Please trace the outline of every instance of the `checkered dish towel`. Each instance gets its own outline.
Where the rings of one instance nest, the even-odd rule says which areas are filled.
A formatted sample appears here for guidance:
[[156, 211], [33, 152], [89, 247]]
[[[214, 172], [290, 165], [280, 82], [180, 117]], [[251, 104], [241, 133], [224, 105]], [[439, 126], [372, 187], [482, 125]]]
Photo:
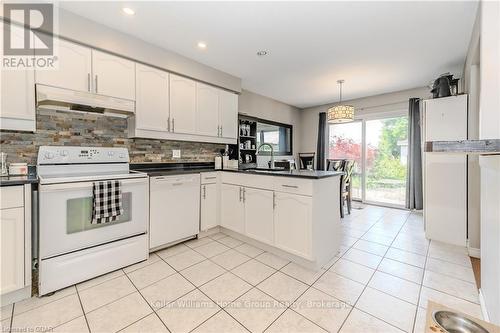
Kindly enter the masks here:
[[106, 223], [117, 220], [119, 216], [123, 214], [122, 196], [121, 185], [120, 181], [114, 180], [116, 181], [99, 181], [93, 183], [93, 208], [91, 224], [99, 224]]

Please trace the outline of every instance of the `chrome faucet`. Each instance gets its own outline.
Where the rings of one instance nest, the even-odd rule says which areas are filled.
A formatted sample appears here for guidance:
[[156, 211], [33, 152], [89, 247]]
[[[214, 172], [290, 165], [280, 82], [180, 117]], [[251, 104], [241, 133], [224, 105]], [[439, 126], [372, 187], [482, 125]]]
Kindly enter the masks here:
[[269, 168], [274, 168], [274, 150], [272, 145], [264, 142], [265, 143], [260, 144], [258, 148], [257, 147], [256, 155], [259, 155], [259, 152], [262, 146], [268, 146], [271, 150], [271, 164]]

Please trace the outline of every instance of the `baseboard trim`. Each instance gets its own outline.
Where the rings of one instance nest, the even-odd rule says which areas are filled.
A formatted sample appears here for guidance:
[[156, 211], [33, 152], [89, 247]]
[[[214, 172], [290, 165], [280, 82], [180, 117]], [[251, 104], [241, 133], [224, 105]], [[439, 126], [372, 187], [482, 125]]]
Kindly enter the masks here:
[[472, 257], [480, 259], [481, 255], [480, 250], [479, 248], [474, 248], [468, 247], [468, 253], [470, 257]]
[[490, 322], [484, 298], [481, 287], [479, 290], [479, 299], [483, 320]]

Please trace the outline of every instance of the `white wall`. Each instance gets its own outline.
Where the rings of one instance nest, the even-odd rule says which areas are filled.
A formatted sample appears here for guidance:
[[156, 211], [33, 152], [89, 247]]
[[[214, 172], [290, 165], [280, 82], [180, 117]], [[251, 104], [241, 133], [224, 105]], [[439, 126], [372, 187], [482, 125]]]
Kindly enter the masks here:
[[[408, 101], [410, 97], [426, 98], [430, 97], [429, 87], [422, 87], [413, 89], [400, 91], [346, 101], [343, 102], [355, 106], [355, 116], [358, 118], [369, 116], [375, 114], [390, 114], [390, 113], [408, 109]], [[318, 127], [318, 118], [320, 112], [326, 112], [328, 108], [335, 104], [328, 104], [302, 110], [300, 123], [301, 125], [301, 134], [300, 145], [303, 152], [316, 152]]]
[[[480, 12], [479, 8], [474, 25], [465, 63], [462, 78], [463, 76], [462, 86], [465, 92], [469, 94], [468, 111], [468, 135], [469, 139], [479, 139], [479, 81], [480, 49], [479, 41], [480, 31]], [[468, 158], [468, 246], [470, 250], [470, 254], [476, 256], [480, 247], [480, 176], [479, 157], [471, 154]]]
[[[300, 117], [300, 110], [295, 107], [255, 93], [243, 89], [239, 99], [239, 113], [246, 115], [274, 121], [282, 123], [293, 125], [293, 155], [296, 157], [301, 150], [300, 145], [301, 130]], [[259, 159], [259, 164], [264, 165], [269, 159], [266, 155]]]
[[135, 60], [149, 64], [205, 82], [237, 92], [241, 92], [241, 79], [231, 75], [195, 61], [173, 52], [150, 44], [142, 40], [89, 20], [59, 8], [58, 26], [59, 30], [58, 34], [65, 38], [97, 48], [128, 57]]
[[[481, 169], [481, 289], [490, 321], [500, 326], [500, 156], [481, 156], [479, 160]], [[480, 122], [479, 135], [481, 139], [500, 139], [500, 8], [500, 2], [494, 1], [481, 1], [480, 56]]]

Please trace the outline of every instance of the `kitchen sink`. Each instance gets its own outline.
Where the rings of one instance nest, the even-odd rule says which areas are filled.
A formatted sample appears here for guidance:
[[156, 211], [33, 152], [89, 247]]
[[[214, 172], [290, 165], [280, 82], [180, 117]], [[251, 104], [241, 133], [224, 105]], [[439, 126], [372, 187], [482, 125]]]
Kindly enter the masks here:
[[255, 169], [251, 169], [247, 171], [260, 172], [285, 172], [290, 170], [282, 169], [270, 169], [262, 168], [259, 168]]
[[435, 311], [432, 315], [434, 322], [438, 324], [445, 332], [454, 333], [489, 333], [487, 330], [477, 323], [470, 319], [465, 317], [461, 314], [449, 311]]

